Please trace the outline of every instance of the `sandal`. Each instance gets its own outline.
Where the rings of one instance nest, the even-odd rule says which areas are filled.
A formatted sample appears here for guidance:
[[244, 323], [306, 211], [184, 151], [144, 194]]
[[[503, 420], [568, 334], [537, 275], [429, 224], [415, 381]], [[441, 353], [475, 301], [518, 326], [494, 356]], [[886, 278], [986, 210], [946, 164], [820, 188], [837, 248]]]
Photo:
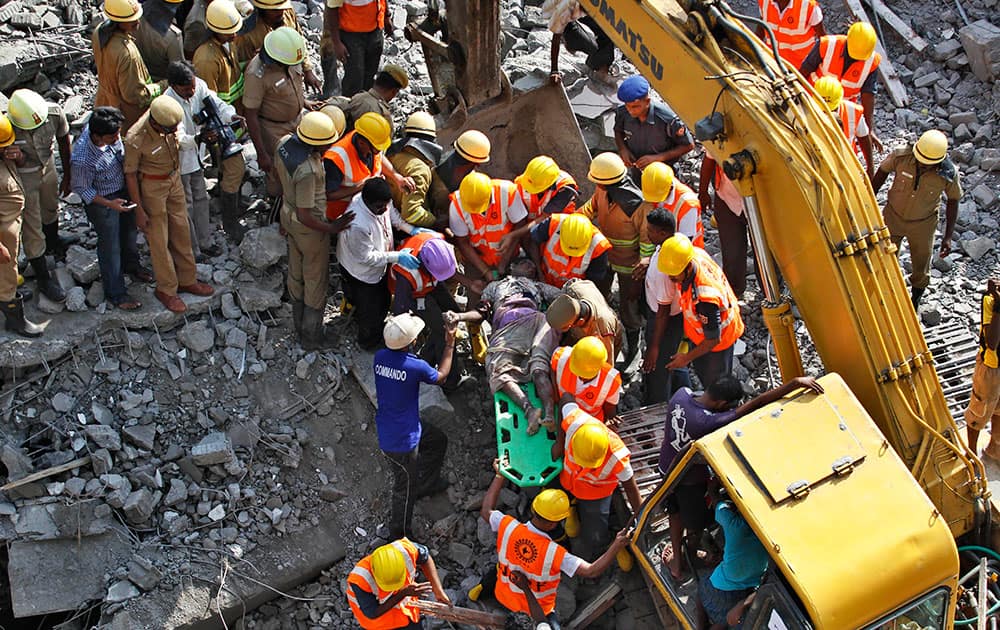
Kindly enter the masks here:
[[122, 300], [116, 303], [112, 304], [118, 309], [126, 311], [132, 311], [141, 308], [142, 304], [137, 300], [130, 298], [123, 298]]

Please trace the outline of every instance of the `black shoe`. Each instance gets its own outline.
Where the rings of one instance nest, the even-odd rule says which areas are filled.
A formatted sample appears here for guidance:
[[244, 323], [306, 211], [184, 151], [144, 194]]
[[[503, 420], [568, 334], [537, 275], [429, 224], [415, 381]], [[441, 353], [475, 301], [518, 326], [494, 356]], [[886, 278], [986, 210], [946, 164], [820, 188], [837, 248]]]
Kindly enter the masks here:
[[46, 253], [54, 256], [58, 258], [64, 258], [68, 247], [79, 242], [79, 238], [75, 236], [66, 237], [60, 236], [58, 221], [42, 225], [46, 246]]
[[417, 497], [422, 498], [432, 496], [440, 493], [446, 490], [450, 486], [450, 482], [447, 479], [439, 477], [436, 481], [417, 491]]
[[6, 330], [12, 331], [25, 337], [33, 338], [41, 336], [44, 328], [26, 319], [24, 315], [23, 304], [23, 300], [20, 296], [16, 296], [14, 301], [1, 303], [5, 319], [5, 326]]
[[925, 291], [925, 288], [911, 288], [911, 302], [915, 310], [918, 309], [919, 303]]
[[40, 257], [28, 260], [34, 272], [36, 283], [39, 291], [52, 301], [58, 303], [64, 302], [66, 298], [65, 293], [59, 283], [49, 272], [44, 255]]

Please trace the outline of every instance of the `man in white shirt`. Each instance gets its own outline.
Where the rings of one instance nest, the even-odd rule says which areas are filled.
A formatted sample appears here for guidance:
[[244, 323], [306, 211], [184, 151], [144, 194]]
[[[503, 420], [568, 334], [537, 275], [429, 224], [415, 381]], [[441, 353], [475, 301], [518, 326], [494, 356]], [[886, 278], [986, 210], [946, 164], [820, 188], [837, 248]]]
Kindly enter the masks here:
[[201, 126], [195, 123], [194, 117], [204, 109], [203, 101], [206, 97], [211, 99], [223, 123], [228, 124], [241, 119], [233, 106], [222, 101], [201, 79], [196, 77], [193, 65], [187, 61], [177, 61], [170, 64], [167, 73], [169, 87], [165, 93], [181, 105], [184, 116], [178, 128], [180, 172], [187, 202], [190, 228], [194, 253], [199, 261], [222, 254], [221, 248], [213, 243], [212, 236], [214, 232], [210, 221], [209, 201], [199, 148]]
[[412, 235], [426, 230], [405, 223], [392, 203], [390, 186], [383, 178], [377, 177], [366, 181], [361, 192], [352, 199], [346, 211], [355, 213], [350, 226], [338, 235], [337, 252], [345, 296], [356, 310], [355, 320], [358, 324], [358, 343], [364, 350], [373, 350], [381, 344], [383, 326], [390, 304], [387, 269], [392, 264], [397, 263], [408, 269], [419, 269], [419, 259], [407, 250], [394, 251], [393, 228]]

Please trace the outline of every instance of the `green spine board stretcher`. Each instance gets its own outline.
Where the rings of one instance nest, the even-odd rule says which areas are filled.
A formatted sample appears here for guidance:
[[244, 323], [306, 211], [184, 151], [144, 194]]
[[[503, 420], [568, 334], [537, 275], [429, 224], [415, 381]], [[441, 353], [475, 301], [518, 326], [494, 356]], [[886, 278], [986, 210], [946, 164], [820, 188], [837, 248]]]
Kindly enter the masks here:
[[[556, 439], [555, 431], [549, 431], [543, 425], [538, 432], [530, 437], [527, 433], [528, 422], [523, 410], [504, 393], [498, 391], [494, 396], [498, 457], [500, 461], [499, 473], [519, 487], [534, 487], [545, 486], [557, 477], [562, 469], [562, 459], [552, 460], [551, 449]], [[530, 401], [535, 407], [541, 407], [541, 402], [536, 393], [533, 382], [520, 385]], [[546, 409], [544, 419], [554, 417], [554, 409]]]

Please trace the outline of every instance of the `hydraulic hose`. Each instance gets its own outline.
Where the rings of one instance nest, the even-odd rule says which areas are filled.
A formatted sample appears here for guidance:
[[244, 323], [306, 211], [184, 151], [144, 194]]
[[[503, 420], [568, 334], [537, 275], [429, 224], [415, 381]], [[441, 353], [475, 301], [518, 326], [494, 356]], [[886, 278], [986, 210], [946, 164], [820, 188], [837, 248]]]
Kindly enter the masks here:
[[[986, 547], [975, 545], [968, 545], [957, 548], [960, 553], [965, 551], [986, 554], [1000, 563], [1000, 554], [993, 550]], [[967, 619], [954, 621], [954, 626], [963, 626], [970, 625], [978, 621], [978, 617]], [[991, 615], [1000, 610], [1000, 600], [996, 604], [986, 611], [986, 615]], [[985, 594], [979, 594], [980, 597], [985, 597]]]

